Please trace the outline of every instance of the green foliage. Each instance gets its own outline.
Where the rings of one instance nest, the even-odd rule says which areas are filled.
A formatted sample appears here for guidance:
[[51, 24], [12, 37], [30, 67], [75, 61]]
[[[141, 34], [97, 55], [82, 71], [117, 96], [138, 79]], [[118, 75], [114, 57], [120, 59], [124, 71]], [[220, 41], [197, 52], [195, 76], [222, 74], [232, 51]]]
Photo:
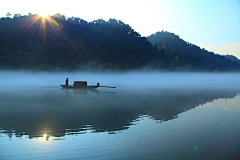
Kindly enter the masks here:
[[9, 12], [6, 14], [6, 17], [9, 17], [10, 19], [11, 15]]
[[228, 55], [225, 55], [226, 58], [238, 63], [240, 63], [240, 61], [236, 56], [230, 55], [226, 54]]
[[51, 70], [52, 68], [75, 69], [96, 68], [116, 70], [115, 69], [123, 70], [136, 69], [147, 66], [154, 69], [174, 70], [176, 68], [183, 68], [187, 66], [193, 70], [224, 70], [235, 70], [240, 68], [238, 63], [233, 62], [221, 56], [210, 53], [196, 46], [182, 40], [177, 36], [168, 32], [158, 32], [147, 38], [143, 37], [129, 26], [121, 21], [114, 19], [110, 19], [107, 21], [100, 19], [89, 22], [76, 17], [67, 18], [59, 13], [55, 14], [46, 20], [38, 15], [29, 13], [27, 17], [16, 13], [13, 18], [6, 17], [2, 17], [0, 21], [0, 67], [19, 69], [32, 69]]
[[1, 35], [0, 40], [0, 66], [15, 68], [25, 68], [42, 69], [47, 70], [52, 67], [56, 67], [73, 69], [90, 67], [108, 69], [133, 69], [141, 67], [148, 64], [151, 64], [153, 60], [157, 62], [163, 61], [164, 57], [166, 57], [162, 52], [153, 48], [146, 38], [142, 37], [129, 26], [121, 21], [114, 19], [109, 19], [109, 21], [105, 21], [101, 19], [89, 23], [86, 21], [76, 17], [67, 18], [59, 13], [55, 14], [49, 19], [45, 21], [38, 15], [33, 15], [29, 12], [28, 16], [22, 16], [19, 14], [15, 14], [13, 19], [2, 18], [0, 22], [0, 31]]
[[228, 71], [239, 70], [240, 68], [240, 64], [236, 61], [234, 62], [227, 59], [223, 56], [209, 52], [203, 48], [201, 48], [193, 44], [184, 41], [184, 40], [180, 39], [180, 37], [172, 33], [161, 31], [163, 32], [158, 32], [147, 37], [148, 39], [154, 46], [158, 46], [159, 51], [160, 50], [164, 50], [164, 52], [167, 56], [170, 62], [170, 67], [180, 69], [180, 68], [184, 69], [188, 69], [194, 71]]

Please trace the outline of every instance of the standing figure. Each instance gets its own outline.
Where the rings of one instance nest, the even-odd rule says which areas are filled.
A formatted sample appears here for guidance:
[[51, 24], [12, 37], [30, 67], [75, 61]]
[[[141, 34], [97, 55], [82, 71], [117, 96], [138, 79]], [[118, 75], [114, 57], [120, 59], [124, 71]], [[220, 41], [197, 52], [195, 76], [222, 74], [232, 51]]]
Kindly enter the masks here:
[[68, 86], [69, 78], [66, 78], [66, 82], [65, 80], [66, 86]]

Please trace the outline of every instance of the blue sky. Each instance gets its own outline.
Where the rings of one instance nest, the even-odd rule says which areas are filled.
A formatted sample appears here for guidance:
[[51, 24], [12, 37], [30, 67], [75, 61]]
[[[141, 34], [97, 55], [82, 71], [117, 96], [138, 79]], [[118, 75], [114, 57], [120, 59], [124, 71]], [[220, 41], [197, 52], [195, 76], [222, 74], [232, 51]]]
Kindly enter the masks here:
[[70, 0], [66, 1], [44, 0], [39, 1], [21, 0], [14, 0], [10, 1], [5, 1], [1, 2], [0, 11], [0, 17], [5, 17], [7, 12], [9, 12], [13, 15], [19, 13], [26, 16], [29, 13], [47, 14], [51, 15], [55, 13], [59, 13], [63, 14], [67, 17], [78, 17], [89, 22], [100, 18], [107, 21], [110, 18], [114, 18], [120, 20], [129, 25], [143, 36], [148, 36], [158, 31], [168, 31], [176, 34], [186, 41], [197, 45], [215, 53], [224, 54], [229, 54], [234, 55], [240, 58], [240, 0], [84, 0]]

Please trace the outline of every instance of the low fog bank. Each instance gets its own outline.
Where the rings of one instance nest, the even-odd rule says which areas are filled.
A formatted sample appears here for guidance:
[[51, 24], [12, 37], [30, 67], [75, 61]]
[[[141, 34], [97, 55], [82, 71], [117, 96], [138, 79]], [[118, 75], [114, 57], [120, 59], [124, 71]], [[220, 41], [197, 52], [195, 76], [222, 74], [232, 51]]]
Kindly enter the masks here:
[[95, 71], [84, 72], [80, 71], [76, 72], [40, 72], [18, 71], [0, 71], [1, 78], [0, 83], [5, 87], [45, 87], [60, 87], [59, 84], [64, 84], [67, 77], [70, 78], [69, 84], [71, 84], [75, 81], [87, 81], [89, 85], [94, 85], [98, 83], [104, 86], [115, 86], [119, 89], [124, 88], [133, 88], [165, 89], [240, 89], [240, 73], [193, 73], [171, 72], [152, 72], [146, 71], [124, 72], [119, 73], [103, 72], [93, 72]]

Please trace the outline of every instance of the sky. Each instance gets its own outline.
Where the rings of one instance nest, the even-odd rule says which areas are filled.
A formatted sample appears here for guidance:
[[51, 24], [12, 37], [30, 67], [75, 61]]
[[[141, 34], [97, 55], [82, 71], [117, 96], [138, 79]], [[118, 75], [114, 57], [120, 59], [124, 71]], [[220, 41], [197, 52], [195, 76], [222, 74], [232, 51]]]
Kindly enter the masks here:
[[218, 54], [227, 54], [234, 55], [240, 59], [240, 0], [84, 0], [69, 0], [65, 1], [47, 0], [36, 1], [32, 0], [13, 0], [1, 2], [0, 11], [0, 17], [5, 17], [8, 12], [10, 12], [12, 16], [18, 12], [22, 15], [26, 15], [29, 13], [46, 14], [51, 15], [57, 13], [63, 14], [67, 17], [78, 17], [89, 22], [99, 19], [109, 20], [109, 18], [114, 18], [130, 25], [132, 28], [143, 36], [148, 36], [162, 30], [174, 33], [184, 40]]

